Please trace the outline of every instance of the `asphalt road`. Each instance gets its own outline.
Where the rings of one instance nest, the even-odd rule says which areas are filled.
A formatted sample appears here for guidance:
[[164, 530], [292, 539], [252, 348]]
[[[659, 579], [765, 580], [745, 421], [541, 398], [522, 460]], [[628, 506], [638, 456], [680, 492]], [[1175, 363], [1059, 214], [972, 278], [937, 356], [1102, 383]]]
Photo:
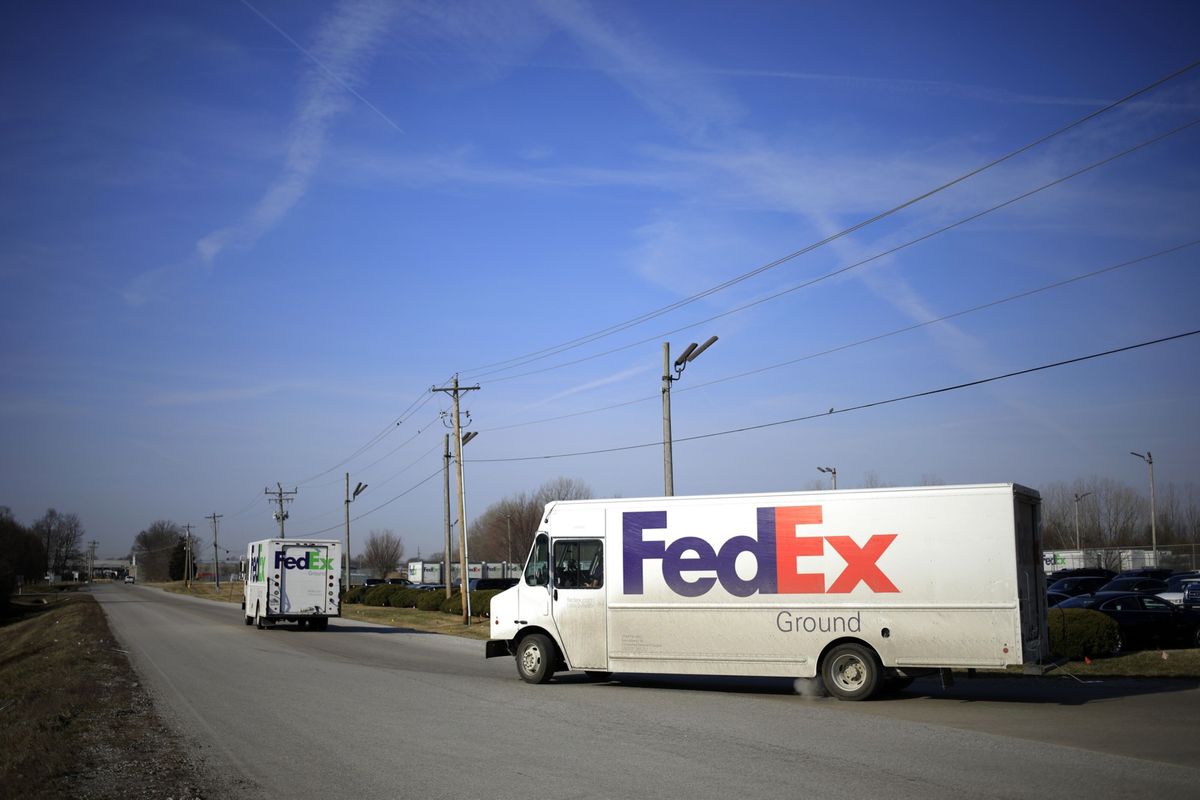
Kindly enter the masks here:
[[966, 798], [1200, 796], [1200, 689], [1195, 681], [1081, 683], [1070, 680], [964, 680], [944, 692], [936, 680], [921, 680], [896, 699], [853, 704], [798, 695], [790, 681], [622, 677], [599, 685], [569, 672], [547, 686], [520, 683], [511, 659], [483, 659], [483, 642], [337, 620], [324, 633], [284, 626], [262, 631], [243, 625], [239, 607], [173, 595], [141, 586], [98, 585], [94, 592], [167, 718], [193, 740], [210, 764], [251, 781], [265, 797], [312, 798], [690, 798]]

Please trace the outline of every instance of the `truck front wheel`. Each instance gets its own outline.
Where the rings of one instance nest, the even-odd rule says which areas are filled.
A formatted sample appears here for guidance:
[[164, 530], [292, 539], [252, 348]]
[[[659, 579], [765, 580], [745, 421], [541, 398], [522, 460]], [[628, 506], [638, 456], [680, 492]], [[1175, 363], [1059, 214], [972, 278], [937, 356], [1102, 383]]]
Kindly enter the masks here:
[[553, 674], [554, 649], [549, 638], [541, 634], [531, 634], [522, 639], [517, 649], [516, 656], [517, 669], [521, 679], [528, 683], [539, 684], [549, 681]]
[[873, 695], [880, 684], [882, 668], [873, 651], [862, 645], [849, 643], [840, 645], [829, 652], [822, 663], [822, 675], [826, 689], [835, 697], [842, 700], [863, 700]]

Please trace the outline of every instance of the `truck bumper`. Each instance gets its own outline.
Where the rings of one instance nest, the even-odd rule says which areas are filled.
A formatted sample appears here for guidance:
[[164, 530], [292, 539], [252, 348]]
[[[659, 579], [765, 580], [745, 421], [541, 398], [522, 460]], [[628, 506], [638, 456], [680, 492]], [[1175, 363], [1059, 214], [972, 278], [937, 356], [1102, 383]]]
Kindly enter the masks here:
[[505, 640], [488, 640], [485, 644], [485, 658], [504, 657], [512, 655], [509, 641]]

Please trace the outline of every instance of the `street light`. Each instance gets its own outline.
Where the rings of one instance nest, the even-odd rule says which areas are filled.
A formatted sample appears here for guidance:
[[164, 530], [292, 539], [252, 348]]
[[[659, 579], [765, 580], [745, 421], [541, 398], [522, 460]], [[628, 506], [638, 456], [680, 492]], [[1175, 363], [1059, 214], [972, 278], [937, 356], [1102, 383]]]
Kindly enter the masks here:
[[1156, 517], [1155, 500], [1154, 463], [1150, 450], [1143, 454], [1131, 451], [1130, 454], [1135, 456], [1141, 459], [1147, 463], [1149, 468], [1150, 488], [1151, 517], [1152, 549], [1154, 565], [1158, 566], [1156, 539]]
[[345, 475], [345, 484], [346, 492], [344, 504], [345, 512], [346, 545], [345, 564], [345, 590], [349, 590], [351, 583], [351, 567], [350, 563], [351, 557], [350, 522], [350, 503], [360, 495], [368, 487], [364, 483], [358, 482], [352, 494], [349, 483], [349, 475], [348, 471]]
[[837, 471], [836, 467], [823, 467], [819, 466], [817, 468], [819, 472], [830, 474], [832, 481], [832, 489], [837, 490]]
[[1090, 492], [1083, 493], [1074, 493], [1075, 511], [1075, 546], [1076, 550], [1080, 550], [1079, 519], [1079, 504], [1082, 499], [1093, 493]]
[[671, 382], [679, 380], [686, 366], [717, 341], [718, 337], [714, 335], [700, 345], [693, 341], [678, 357], [673, 364], [676, 375], [671, 376], [670, 346], [668, 342], [663, 342], [663, 383], [662, 387], [663, 403], [664, 488], [664, 496], [673, 496], [673, 476], [670, 396]]

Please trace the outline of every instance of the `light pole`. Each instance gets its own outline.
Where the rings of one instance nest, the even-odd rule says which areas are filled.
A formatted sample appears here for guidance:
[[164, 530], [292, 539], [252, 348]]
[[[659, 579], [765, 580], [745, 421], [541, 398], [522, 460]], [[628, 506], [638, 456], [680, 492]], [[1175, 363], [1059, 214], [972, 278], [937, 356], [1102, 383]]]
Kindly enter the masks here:
[[718, 340], [718, 336], [713, 335], [700, 346], [694, 341], [681, 353], [674, 363], [675, 376], [671, 376], [670, 346], [668, 342], [663, 342], [663, 383], [662, 387], [663, 403], [664, 488], [664, 496], [673, 496], [673, 471], [670, 396], [671, 382], [679, 380], [687, 365]]
[[823, 467], [819, 466], [817, 468], [819, 472], [830, 474], [832, 482], [832, 489], [837, 490], [837, 471], [836, 467], [831, 467], [827, 466]]
[[1150, 488], [1151, 524], [1152, 542], [1152, 549], [1154, 565], [1158, 566], [1156, 539], [1156, 518], [1155, 497], [1154, 464], [1151, 452], [1147, 451], [1144, 455], [1133, 451], [1129, 453], [1141, 459], [1147, 463], [1149, 468]]
[[1080, 550], [1079, 519], [1079, 505], [1080, 501], [1090, 495], [1092, 492], [1087, 492], [1083, 493], [1074, 493], [1075, 513], [1075, 544], [1076, 550]]
[[345, 567], [345, 577], [344, 588], [348, 591], [351, 585], [351, 567], [350, 563], [351, 555], [350, 522], [350, 503], [367, 488], [366, 484], [359, 482], [351, 495], [348, 471], [345, 475], [345, 518], [346, 540]]

